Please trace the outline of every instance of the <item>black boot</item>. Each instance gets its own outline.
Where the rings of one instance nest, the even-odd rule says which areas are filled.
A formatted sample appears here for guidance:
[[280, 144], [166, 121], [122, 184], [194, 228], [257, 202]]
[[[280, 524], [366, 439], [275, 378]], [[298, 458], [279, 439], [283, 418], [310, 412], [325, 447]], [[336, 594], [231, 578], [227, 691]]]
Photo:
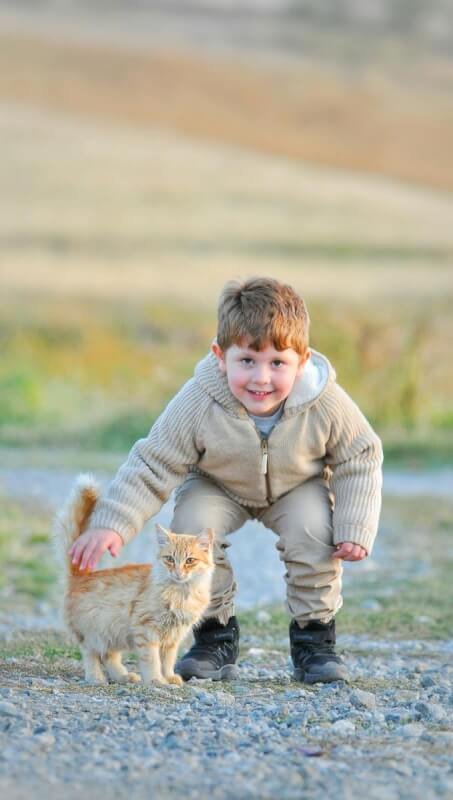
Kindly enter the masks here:
[[314, 619], [301, 629], [295, 619], [291, 622], [289, 630], [290, 637], [291, 655], [295, 670], [295, 678], [307, 683], [328, 682], [348, 679], [347, 669], [339, 656], [335, 654], [335, 619], [326, 624]]
[[235, 664], [239, 651], [239, 626], [235, 616], [232, 616], [226, 625], [222, 625], [216, 618], [208, 618], [193, 630], [195, 642], [191, 648], [177, 663], [174, 671], [187, 681], [192, 677], [201, 678], [210, 678], [214, 680], [232, 679], [237, 677], [237, 668]]

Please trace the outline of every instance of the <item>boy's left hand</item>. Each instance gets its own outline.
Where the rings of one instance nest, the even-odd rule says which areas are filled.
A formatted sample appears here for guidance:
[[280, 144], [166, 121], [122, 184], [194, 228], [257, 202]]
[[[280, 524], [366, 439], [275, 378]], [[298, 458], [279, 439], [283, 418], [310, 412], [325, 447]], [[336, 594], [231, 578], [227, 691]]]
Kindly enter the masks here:
[[348, 561], [358, 561], [364, 559], [368, 554], [365, 548], [351, 542], [343, 542], [336, 545], [336, 551], [333, 553], [333, 557], [342, 559]]

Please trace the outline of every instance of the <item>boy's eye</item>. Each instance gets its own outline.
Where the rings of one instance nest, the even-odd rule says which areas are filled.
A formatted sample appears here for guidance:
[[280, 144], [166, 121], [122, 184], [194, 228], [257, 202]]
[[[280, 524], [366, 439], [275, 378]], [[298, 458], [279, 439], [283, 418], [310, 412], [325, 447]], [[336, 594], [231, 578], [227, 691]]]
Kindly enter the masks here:
[[192, 564], [196, 563], [196, 559], [190, 557], [186, 559], [186, 564], [192, 565]]
[[280, 360], [277, 359], [272, 362], [274, 366], [278, 367], [284, 364], [284, 362]]
[[241, 359], [241, 362], [247, 365], [249, 365], [253, 363], [253, 360], [250, 358], [246, 357]]

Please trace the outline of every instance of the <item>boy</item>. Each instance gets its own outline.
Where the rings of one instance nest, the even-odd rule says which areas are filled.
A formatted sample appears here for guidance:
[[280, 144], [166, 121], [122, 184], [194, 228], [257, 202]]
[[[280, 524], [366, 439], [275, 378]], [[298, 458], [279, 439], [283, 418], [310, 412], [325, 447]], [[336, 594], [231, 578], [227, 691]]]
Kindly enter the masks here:
[[335, 373], [325, 357], [308, 348], [309, 319], [304, 302], [291, 287], [265, 277], [227, 283], [221, 295], [218, 310], [218, 333], [211, 352], [197, 365], [193, 378], [186, 383], [157, 420], [147, 437], [138, 441], [95, 509], [88, 529], [71, 548], [73, 563], [92, 570], [107, 548], [114, 557], [177, 488], [171, 531], [195, 533], [208, 526], [216, 530], [215, 564], [211, 604], [201, 625], [194, 631], [195, 643], [175, 668], [187, 681], [191, 677], [224, 679], [235, 675], [240, 629], [234, 614], [235, 581], [226, 553], [228, 535], [250, 519], [257, 518], [278, 535], [277, 548], [286, 567], [287, 605], [291, 615], [290, 642], [296, 677], [309, 683], [347, 679], [346, 667], [335, 651], [335, 615], [341, 606], [341, 560], [358, 561], [370, 554], [380, 514], [382, 449], [379, 440], [355, 404], [335, 382]]

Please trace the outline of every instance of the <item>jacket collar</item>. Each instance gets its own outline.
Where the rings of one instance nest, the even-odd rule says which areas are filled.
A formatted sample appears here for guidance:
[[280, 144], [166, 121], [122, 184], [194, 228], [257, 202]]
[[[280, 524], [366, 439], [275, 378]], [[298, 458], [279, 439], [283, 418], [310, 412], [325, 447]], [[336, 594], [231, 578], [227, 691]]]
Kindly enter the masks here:
[[[295, 415], [315, 402], [323, 393], [330, 382], [335, 380], [335, 373], [328, 359], [323, 354], [311, 349], [311, 357], [305, 365], [302, 375], [295, 383], [292, 390], [285, 403], [283, 418]], [[234, 396], [229, 389], [226, 375], [220, 373], [215, 355], [211, 352], [197, 364], [194, 375], [195, 379], [206, 392], [229, 412], [236, 416], [244, 418], [249, 417], [245, 408]]]

